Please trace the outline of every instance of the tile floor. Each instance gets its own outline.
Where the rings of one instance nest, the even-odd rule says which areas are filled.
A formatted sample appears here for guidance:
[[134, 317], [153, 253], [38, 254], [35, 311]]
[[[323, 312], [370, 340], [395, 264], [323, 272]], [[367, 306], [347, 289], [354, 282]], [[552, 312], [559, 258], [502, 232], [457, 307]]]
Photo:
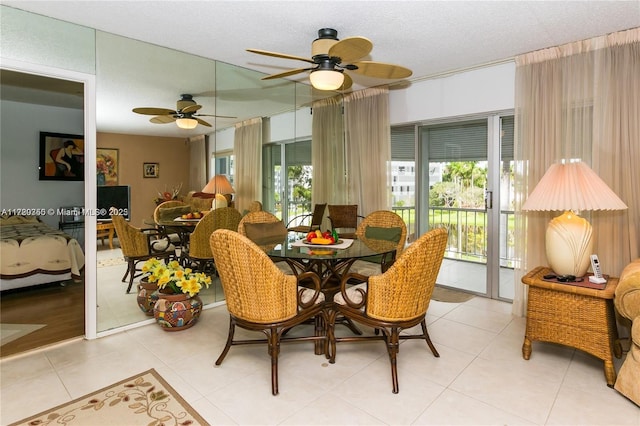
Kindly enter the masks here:
[[179, 333], [167, 333], [152, 324], [91, 341], [77, 340], [0, 361], [1, 405], [0, 424], [5, 425], [153, 367], [211, 424], [327, 425], [384, 424], [479, 425], [483, 424], [518, 425], [640, 425], [640, 408], [606, 385], [601, 362], [584, 353], [552, 344], [534, 343], [531, 360], [522, 360], [521, 349], [525, 319], [511, 316], [511, 306], [507, 303], [476, 297], [462, 304], [432, 302], [428, 312], [429, 332], [442, 357], [434, 358], [423, 341], [403, 341], [399, 356], [399, 394], [392, 394], [388, 358], [382, 342], [338, 344], [336, 364], [330, 365], [323, 356], [314, 356], [311, 342], [282, 345], [280, 360], [280, 395], [273, 397], [270, 390], [270, 363], [264, 345], [233, 347], [221, 367], [213, 364], [224, 346], [228, 323], [225, 305], [204, 310], [197, 326]]

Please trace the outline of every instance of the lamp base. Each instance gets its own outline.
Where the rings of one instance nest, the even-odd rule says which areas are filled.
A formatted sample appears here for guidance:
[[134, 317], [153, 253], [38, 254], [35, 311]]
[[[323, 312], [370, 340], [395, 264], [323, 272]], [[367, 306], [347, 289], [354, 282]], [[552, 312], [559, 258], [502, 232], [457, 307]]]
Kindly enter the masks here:
[[552, 270], [559, 275], [573, 275], [577, 277], [583, 277], [590, 265], [590, 257], [593, 247], [592, 228], [587, 220], [570, 211], [568, 211], [550, 221], [546, 233], [546, 250], [547, 260]]

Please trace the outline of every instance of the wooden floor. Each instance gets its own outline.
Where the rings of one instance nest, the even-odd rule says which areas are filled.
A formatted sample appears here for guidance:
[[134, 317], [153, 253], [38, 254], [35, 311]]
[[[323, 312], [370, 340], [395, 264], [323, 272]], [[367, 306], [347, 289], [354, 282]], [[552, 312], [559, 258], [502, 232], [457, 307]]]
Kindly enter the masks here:
[[84, 324], [84, 282], [67, 281], [64, 286], [58, 283], [41, 285], [30, 289], [20, 289], [4, 291], [0, 296], [0, 324], [46, 324], [46, 326], [6, 344], [0, 347], [0, 357], [3, 357], [80, 336], [85, 335]]

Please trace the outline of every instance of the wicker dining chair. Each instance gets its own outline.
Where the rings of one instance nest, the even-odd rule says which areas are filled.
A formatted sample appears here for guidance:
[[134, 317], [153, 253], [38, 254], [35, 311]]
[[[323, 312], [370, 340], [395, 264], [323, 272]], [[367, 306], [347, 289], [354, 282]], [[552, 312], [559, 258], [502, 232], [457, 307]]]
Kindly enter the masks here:
[[[190, 211], [189, 205], [179, 200], [169, 200], [158, 204], [154, 210], [153, 217], [155, 224], [159, 223], [164, 220], [163, 214], [166, 212], [173, 211], [174, 217], [169, 218], [172, 220], [176, 217], [178, 217], [182, 214]], [[167, 236], [174, 245], [180, 245], [182, 240], [179, 232], [173, 232], [176, 230], [166, 225], [161, 232], [166, 232]]]
[[237, 230], [241, 217], [240, 213], [235, 208], [227, 207], [222, 207], [209, 212], [199, 221], [194, 230], [189, 237], [189, 244], [187, 249], [184, 253], [184, 259], [191, 265], [195, 265], [198, 272], [215, 271], [215, 267], [214, 260], [209, 240], [212, 233], [218, 229], [228, 229], [233, 231]]
[[[327, 204], [315, 204], [313, 212], [297, 216], [291, 219], [287, 225], [287, 230], [291, 232], [307, 233], [312, 231], [319, 230], [322, 224]], [[297, 222], [300, 225], [289, 226]], [[304, 222], [310, 220], [310, 223], [306, 224]]]
[[341, 238], [356, 238], [355, 232], [358, 226], [358, 219], [363, 217], [358, 214], [358, 205], [328, 205], [328, 217], [331, 223], [332, 229], [336, 229]]
[[[321, 326], [326, 317], [322, 310], [325, 297], [320, 290], [320, 281], [317, 275], [311, 272], [302, 273], [298, 276], [287, 275], [280, 271], [262, 249], [246, 237], [229, 230], [217, 230], [210, 236], [210, 244], [225, 296], [230, 317], [228, 338], [225, 347], [214, 364], [221, 365], [232, 345], [266, 343], [271, 360], [272, 395], [278, 395], [278, 358], [281, 342], [293, 340], [300, 341], [313, 341], [323, 346], [326, 355], [327, 342]], [[313, 336], [282, 337], [289, 329], [316, 317]], [[252, 331], [259, 331], [266, 335], [267, 339], [235, 340], [234, 335], [236, 326]], [[302, 287], [297, 284], [301, 280], [314, 283], [313, 288]]]
[[153, 257], [167, 260], [175, 257], [175, 246], [171, 244], [167, 237], [155, 228], [143, 229], [138, 228], [131, 225], [121, 215], [112, 215], [111, 219], [116, 231], [123, 255], [127, 263], [127, 269], [121, 281], [125, 283], [128, 276], [129, 281], [126, 293], [129, 293], [132, 287], [134, 279], [142, 276], [142, 271], [138, 268], [138, 264]]
[[[328, 332], [330, 357], [330, 363], [334, 363], [336, 356], [336, 342], [349, 342], [376, 339], [385, 340], [391, 366], [393, 393], [398, 393], [397, 357], [400, 339], [424, 339], [435, 357], [440, 357], [428, 334], [425, 317], [443, 258], [448, 236], [446, 229], [434, 229], [421, 236], [417, 241], [410, 245], [388, 270], [382, 274], [368, 277], [355, 273], [346, 274], [342, 279], [340, 292], [334, 298], [335, 305], [334, 310], [330, 312]], [[380, 331], [380, 334], [370, 335], [335, 337], [335, 319], [338, 315]], [[420, 324], [422, 334], [406, 334], [408, 329]], [[354, 286], [346, 285], [355, 281], [362, 281]]]
[[238, 225], [237, 231], [242, 235], [247, 237], [257, 244], [263, 244], [275, 242], [283, 242], [287, 235], [287, 231], [285, 226], [281, 220], [271, 213], [267, 211], [262, 210], [251, 212], [242, 217]]
[[[406, 225], [402, 218], [393, 211], [384, 210], [380, 210], [371, 213], [364, 218], [360, 223], [356, 231], [356, 237], [359, 239], [368, 239], [392, 241], [397, 242], [397, 246], [395, 258], [398, 258], [402, 253], [405, 247], [407, 235], [407, 230]], [[365, 262], [371, 262], [380, 264], [381, 260], [379, 255], [371, 258], [364, 258], [355, 262], [352, 269], [356, 270]], [[384, 272], [393, 262], [385, 263], [384, 268], [379, 271]]]

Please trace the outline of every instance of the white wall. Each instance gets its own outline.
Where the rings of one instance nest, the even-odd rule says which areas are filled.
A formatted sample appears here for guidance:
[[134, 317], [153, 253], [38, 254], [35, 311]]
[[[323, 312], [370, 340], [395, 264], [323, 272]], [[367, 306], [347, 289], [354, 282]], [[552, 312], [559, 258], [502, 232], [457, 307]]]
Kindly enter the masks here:
[[[389, 95], [391, 125], [395, 125], [466, 116], [514, 109], [515, 71], [515, 62], [509, 62], [468, 71], [444, 77], [412, 83], [409, 88], [398, 90], [391, 90]], [[304, 107], [294, 113], [286, 113], [271, 118], [271, 134], [268, 142], [292, 140], [292, 127], [295, 126], [295, 139], [300, 140], [311, 137], [312, 117], [309, 107]], [[233, 127], [217, 134], [217, 150], [233, 149]]]
[[[51, 208], [56, 209], [62, 206], [84, 205], [84, 181], [39, 181], [39, 159], [40, 131], [84, 135], [84, 114], [82, 110], [46, 106], [8, 101], [0, 101], [0, 120], [2, 124], [0, 134], [0, 157], [2, 166], [0, 172], [0, 209], [28, 208], [47, 209]], [[57, 228], [59, 217], [46, 215], [40, 218], [52, 227]]]
[[515, 69], [515, 62], [506, 63], [460, 73], [446, 77], [414, 83], [406, 90], [390, 90], [390, 121], [392, 125], [432, 120], [449, 117], [457, 117], [495, 111], [514, 109]]

